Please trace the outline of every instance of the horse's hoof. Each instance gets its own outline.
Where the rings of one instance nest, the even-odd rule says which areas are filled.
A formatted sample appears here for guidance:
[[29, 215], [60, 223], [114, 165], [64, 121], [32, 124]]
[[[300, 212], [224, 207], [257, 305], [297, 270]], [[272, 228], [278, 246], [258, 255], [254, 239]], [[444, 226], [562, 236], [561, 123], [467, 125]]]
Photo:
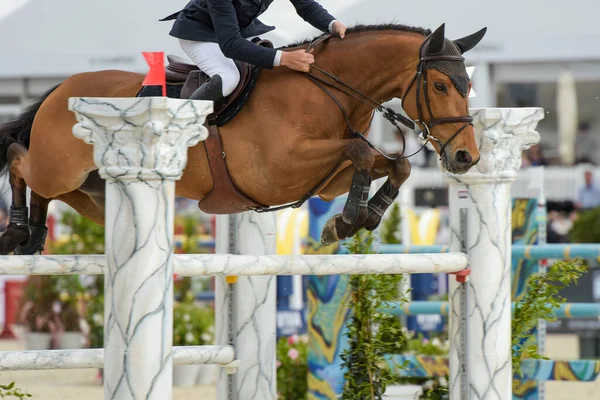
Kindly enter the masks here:
[[340, 215], [336, 215], [328, 220], [324, 227], [322, 231], [321, 240], [321, 244], [324, 246], [329, 246], [339, 241], [340, 240], [338, 236], [336, 225], [336, 221], [339, 216]]
[[365, 222], [364, 227], [367, 231], [373, 231], [378, 228], [381, 222], [381, 217], [374, 212], [371, 212]]

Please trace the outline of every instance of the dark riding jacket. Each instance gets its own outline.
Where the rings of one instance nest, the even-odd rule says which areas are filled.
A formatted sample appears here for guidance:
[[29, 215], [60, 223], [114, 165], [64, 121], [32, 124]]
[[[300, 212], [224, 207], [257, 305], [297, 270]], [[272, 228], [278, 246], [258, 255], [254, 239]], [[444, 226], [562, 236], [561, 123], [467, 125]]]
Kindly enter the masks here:
[[[274, 0], [192, 0], [181, 10], [159, 21], [175, 20], [169, 35], [178, 38], [193, 41], [209, 42], [218, 43], [224, 55], [229, 58], [258, 66], [264, 68], [273, 68], [276, 63], [276, 50], [259, 46], [245, 39], [258, 36], [274, 30], [275, 27], [266, 25], [257, 18], [263, 14]], [[313, 0], [290, 0], [300, 17], [316, 28], [324, 32], [328, 32], [335, 18], [328, 13], [320, 4]]]

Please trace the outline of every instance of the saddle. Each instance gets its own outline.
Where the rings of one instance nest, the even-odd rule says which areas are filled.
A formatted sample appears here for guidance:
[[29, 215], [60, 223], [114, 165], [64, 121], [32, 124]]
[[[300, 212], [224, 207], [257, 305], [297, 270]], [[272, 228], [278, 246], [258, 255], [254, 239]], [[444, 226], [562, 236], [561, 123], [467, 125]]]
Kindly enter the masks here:
[[[209, 136], [204, 143], [214, 183], [213, 190], [198, 203], [200, 209], [209, 214], [229, 214], [260, 209], [267, 207], [251, 199], [240, 191], [233, 183], [226, 164], [226, 155], [223, 149], [218, 126], [222, 126], [235, 117], [247, 100], [258, 78], [259, 69], [244, 62], [235, 62], [240, 74], [240, 82], [234, 91], [216, 106], [212, 114], [208, 116], [205, 125], [209, 131]], [[167, 84], [174, 86], [181, 86], [180, 99], [188, 99], [209, 77], [195, 65], [178, 56], [167, 55], [168, 64], [165, 69]], [[261, 46], [273, 48], [273, 44], [267, 40], [255, 39], [254, 42]]]

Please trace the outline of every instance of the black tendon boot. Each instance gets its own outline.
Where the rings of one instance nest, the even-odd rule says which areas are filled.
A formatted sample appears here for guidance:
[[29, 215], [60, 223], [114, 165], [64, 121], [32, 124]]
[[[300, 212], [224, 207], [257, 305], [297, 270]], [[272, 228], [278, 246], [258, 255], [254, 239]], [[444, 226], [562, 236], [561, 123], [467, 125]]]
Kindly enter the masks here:
[[392, 186], [389, 180], [385, 182], [385, 183], [371, 199], [368, 203], [369, 214], [364, 226], [366, 230], [371, 231], [375, 230], [379, 225], [384, 214], [391, 204], [393, 204], [394, 200], [399, 194], [399, 189]]
[[342, 218], [345, 223], [350, 225], [354, 225], [362, 220], [366, 219], [368, 212], [368, 202], [371, 183], [372, 179], [368, 171], [357, 171], [354, 175], [352, 183], [344, 209], [343, 208]]

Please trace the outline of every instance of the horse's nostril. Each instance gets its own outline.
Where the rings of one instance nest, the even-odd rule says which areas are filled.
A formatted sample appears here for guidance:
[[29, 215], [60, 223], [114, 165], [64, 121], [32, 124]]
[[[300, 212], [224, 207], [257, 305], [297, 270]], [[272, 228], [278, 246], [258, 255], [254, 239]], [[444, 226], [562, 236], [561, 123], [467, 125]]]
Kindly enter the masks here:
[[465, 165], [469, 165], [471, 164], [473, 160], [471, 155], [468, 151], [460, 150], [455, 153], [455, 161], [457, 165], [461, 165], [461, 166]]

